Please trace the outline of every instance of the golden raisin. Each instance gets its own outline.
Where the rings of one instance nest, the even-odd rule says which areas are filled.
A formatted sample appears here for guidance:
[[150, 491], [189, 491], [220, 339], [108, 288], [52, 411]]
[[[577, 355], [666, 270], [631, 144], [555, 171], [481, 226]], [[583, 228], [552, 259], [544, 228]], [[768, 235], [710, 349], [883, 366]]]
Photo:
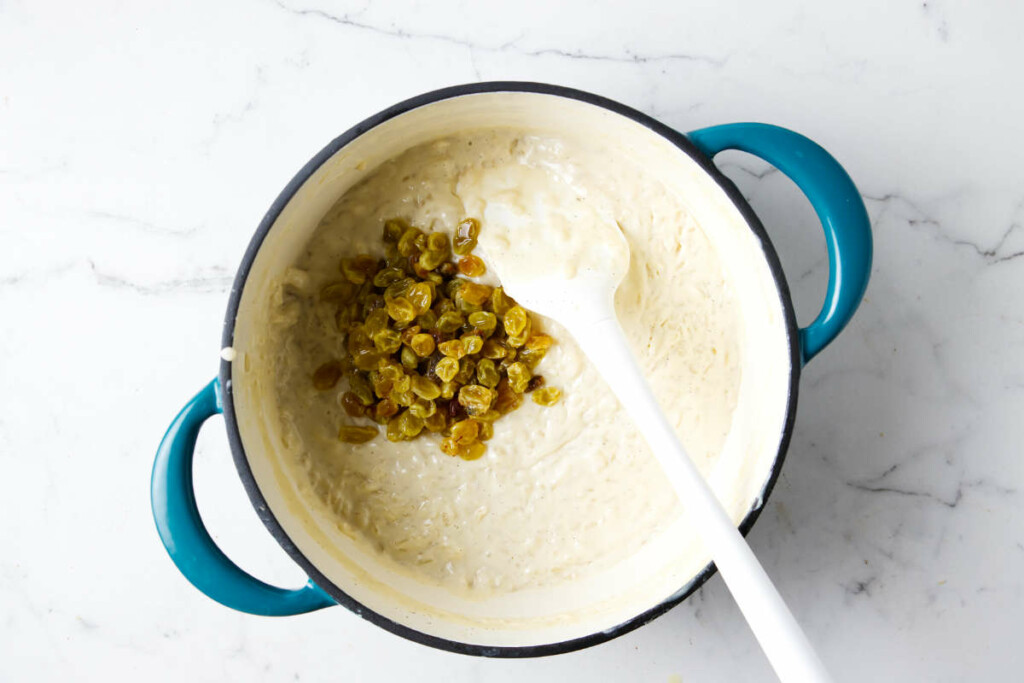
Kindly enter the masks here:
[[456, 331], [464, 324], [464, 319], [462, 315], [454, 311], [450, 311], [441, 314], [435, 326], [439, 331], [449, 333]]
[[441, 447], [442, 452], [450, 456], [455, 457], [459, 456], [462, 451], [461, 447], [450, 437], [442, 440]]
[[360, 417], [365, 414], [366, 408], [361, 399], [354, 393], [350, 391], [343, 394], [341, 400], [341, 404], [346, 413], [352, 417]]
[[470, 356], [478, 354], [482, 350], [483, 342], [482, 338], [480, 336], [473, 334], [465, 334], [460, 339], [463, 345], [465, 354]]
[[430, 400], [422, 398], [417, 398], [408, 409], [415, 416], [424, 420], [430, 417], [436, 413], [436, 405], [433, 400]]
[[399, 406], [389, 399], [384, 399], [379, 401], [374, 408], [374, 416], [378, 419], [387, 419], [397, 414]]
[[427, 273], [434, 270], [444, 262], [447, 257], [447, 252], [426, 250], [421, 253], [417, 261], [417, 266], [424, 271], [422, 274], [416, 273], [422, 277], [426, 277]]
[[447, 420], [445, 414], [438, 410], [424, 420], [426, 429], [433, 433], [437, 433], [443, 431], [447, 426]]
[[494, 339], [487, 339], [483, 344], [481, 352], [485, 359], [499, 360], [505, 357], [508, 351], [501, 341]]
[[416, 309], [408, 299], [403, 297], [389, 300], [386, 303], [388, 315], [397, 322], [411, 322], [417, 315]]
[[433, 352], [435, 348], [435, 342], [431, 335], [424, 333], [418, 333], [413, 336], [409, 343], [411, 348], [419, 357], [424, 358], [430, 356]]
[[340, 281], [328, 285], [323, 288], [320, 293], [320, 301], [338, 303], [348, 303], [355, 297], [357, 288], [353, 283], [345, 281]]
[[428, 235], [426, 246], [429, 251], [442, 252], [446, 257], [450, 248], [448, 236], [442, 232], [434, 232]]
[[546, 354], [546, 350], [540, 349], [531, 349], [527, 347], [521, 349], [516, 358], [527, 364], [531, 369], [536, 367]]
[[[389, 359], [387, 360], [381, 360], [378, 365], [378, 374], [384, 378], [393, 381], [400, 379], [404, 374], [401, 368], [395, 363]], [[372, 372], [371, 374], [371, 380], [373, 379]]]
[[410, 439], [418, 435], [424, 429], [424, 422], [423, 418], [417, 416], [410, 411], [412, 410], [406, 410], [399, 415], [397, 419], [399, 423], [399, 427], [404, 438]]
[[532, 392], [544, 386], [545, 380], [543, 376], [539, 375], [534, 375], [527, 384], [526, 393]]
[[333, 360], [325, 363], [318, 367], [314, 372], [312, 378], [314, 388], [320, 391], [328, 390], [334, 387], [342, 376], [342, 367], [339, 361]]
[[361, 254], [355, 257], [341, 260], [340, 267], [342, 273], [349, 282], [357, 285], [361, 285], [374, 275], [377, 269], [377, 261], [368, 255]]
[[460, 273], [469, 277], [480, 277], [486, 273], [486, 268], [483, 262], [479, 257], [472, 255], [468, 255], [461, 258], [458, 262], [457, 266]]
[[387, 243], [397, 243], [408, 226], [403, 220], [397, 219], [386, 220], [383, 227], [383, 240]]
[[467, 281], [457, 278], [453, 278], [443, 286], [443, 291], [448, 297], [453, 299], [457, 297], [462, 287]]
[[385, 434], [388, 441], [397, 442], [404, 440], [404, 436], [399, 418], [395, 417], [387, 421], [387, 425]]
[[413, 279], [405, 277], [393, 283], [386, 288], [383, 294], [383, 300], [393, 299], [404, 296], [415, 282]]
[[356, 368], [366, 371], [374, 369], [377, 365], [381, 356], [378, 351], [367, 349], [361, 349], [352, 355], [353, 362]]
[[399, 240], [397, 245], [398, 251], [402, 256], [408, 257], [417, 251], [416, 240], [422, 236], [422, 232], [418, 229], [414, 227], [408, 227]]
[[456, 359], [449, 357], [445, 357], [438, 362], [434, 370], [436, 375], [444, 382], [449, 382], [453, 380], [455, 376], [459, 371], [459, 363]]
[[394, 384], [394, 380], [387, 378], [379, 373], [371, 373], [371, 380], [373, 387], [374, 393], [377, 398], [386, 398], [391, 395]]
[[373, 391], [371, 383], [364, 374], [356, 372], [349, 376], [349, 384], [351, 392], [361, 401], [364, 406], [370, 406], [373, 402]]
[[363, 324], [363, 332], [372, 339], [376, 334], [386, 329], [389, 322], [389, 317], [386, 311], [382, 309], [376, 309], [368, 314]]
[[[492, 422], [481, 422], [480, 429], [480, 433], [478, 437], [478, 441], [486, 441], [492, 438], [494, 433], [494, 428]], [[500, 414], [497, 415], [500, 417]]]
[[403, 329], [401, 333], [401, 340], [403, 344], [410, 345], [413, 337], [421, 331], [421, 325], [412, 325]]
[[408, 346], [403, 346], [400, 353], [400, 357], [402, 366], [410, 370], [415, 370], [420, 362], [420, 357]]
[[395, 267], [388, 267], [376, 273], [372, 281], [374, 286], [380, 288], [387, 288], [405, 279], [406, 275], [403, 269]]
[[526, 328], [528, 320], [528, 316], [522, 307], [515, 305], [506, 312], [503, 319], [503, 326], [506, 333], [511, 337], [522, 333]]
[[335, 317], [336, 326], [339, 332], [347, 333], [354, 320], [357, 319], [360, 307], [356, 302], [348, 305], [344, 305], [339, 308]]
[[496, 396], [496, 392], [486, 387], [479, 385], [466, 385], [459, 389], [458, 396], [458, 401], [470, 414], [483, 413], [489, 409]]
[[430, 310], [417, 317], [417, 322], [420, 327], [425, 330], [429, 330], [434, 328], [437, 322], [437, 314]]
[[561, 397], [561, 391], [554, 387], [544, 387], [538, 389], [532, 393], [533, 402], [543, 406], [551, 406], [557, 404]]
[[370, 426], [342, 426], [339, 430], [338, 438], [344, 442], [354, 444], [360, 444], [365, 443], [373, 439], [379, 433], [377, 428]]
[[376, 348], [381, 352], [390, 354], [393, 353], [401, 348], [401, 336], [399, 332], [388, 329], [384, 329], [376, 334], [373, 338]]
[[535, 333], [528, 338], [525, 345], [527, 349], [532, 351], [539, 350], [545, 351], [551, 347], [554, 342], [553, 338], [548, 335], [540, 333]]
[[432, 400], [438, 398], [441, 394], [441, 389], [432, 381], [424, 377], [418, 375], [411, 378], [411, 390], [418, 396], [424, 399]]
[[522, 401], [522, 395], [515, 392], [512, 388], [507, 377], [501, 379], [496, 390], [497, 396], [493, 408], [504, 415], [519, 407]]
[[457, 360], [460, 359], [466, 355], [467, 351], [462, 340], [455, 339], [457, 340], [444, 341], [437, 345], [438, 350], [444, 355]]
[[485, 336], [489, 336], [497, 327], [497, 318], [493, 313], [486, 311], [479, 311], [471, 313], [468, 317], [468, 321], [470, 325]]
[[477, 439], [479, 432], [479, 423], [471, 419], [467, 419], [455, 423], [451, 428], [451, 437], [459, 446], [465, 446], [471, 443]]
[[460, 458], [466, 461], [471, 461], [476, 460], [482, 457], [486, 451], [486, 445], [478, 441], [471, 444], [459, 453]]
[[460, 256], [470, 253], [476, 246], [480, 230], [480, 223], [474, 218], [467, 218], [457, 227], [453, 241], [453, 250]]
[[408, 375], [401, 372], [393, 383], [392, 388], [392, 394], [399, 394], [411, 391], [411, 382], [412, 378]]
[[405, 295], [405, 296], [413, 306], [417, 315], [424, 313], [430, 308], [433, 296], [431, 288], [428, 284], [421, 282], [410, 286]]
[[477, 379], [480, 384], [489, 388], [495, 388], [500, 380], [500, 375], [493, 361], [489, 359], [485, 358], [478, 361], [476, 368]]
[[532, 375], [531, 371], [525, 363], [517, 361], [509, 365], [507, 369], [508, 378], [512, 389], [517, 393], [524, 393]]
[[459, 370], [454, 379], [457, 383], [466, 384], [471, 382], [475, 372], [476, 361], [467, 356], [462, 358], [459, 362], [460, 365]]
[[492, 310], [499, 318], [503, 318], [508, 311], [516, 305], [515, 301], [506, 295], [502, 287], [497, 287], [492, 291], [491, 300]]
[[479, 306], [484, 304], [491, 297], [492, 291], [488, 286], [472, 282], [467, 282], [459, 289], [459, 294], [464, 301], [472, 305]]
[[[525, 318], [525, 324], [522, 330], [516, 334], [509, 333], [505, 343], [514, 348], [519, 348], [524, 346], [532, 331], [532, 322], [528, 315]], [[531, 353], [538, 354], [545, 353], [539, 350]], [[509, 313], [511, 314], [511, 309]]]
[[352, 330], [348, 333], [346, 346], [349, 353], [354, 355], [357, 351], [364, 350], [372, 350], [372, 341], [361, 325], [355, 325]]

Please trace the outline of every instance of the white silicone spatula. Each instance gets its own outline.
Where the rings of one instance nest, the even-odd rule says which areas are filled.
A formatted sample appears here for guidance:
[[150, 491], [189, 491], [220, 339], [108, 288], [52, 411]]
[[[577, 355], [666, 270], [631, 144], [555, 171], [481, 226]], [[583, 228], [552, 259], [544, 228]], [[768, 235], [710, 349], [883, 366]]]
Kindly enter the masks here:
[[[550, 207], [537, 207], [551, 224], [542, 228], [554, 236], [547, 242], [524, 237], [536, 231], [513, 229], [487, 250], [487, 257], [506, 290], [520, 305], [556, 320], [568, 330], [603, 377], [647, 441], [695, 523], [718, 568], [779, 678], [786, 683], [830, 681], [829, 675], [784, 601], [683, 447], [651, 391], [631, 351], [616, 316], [613, 297], [629, 266], [629, 246], [616, 222], [590, 214], [586, 225], [575, 225], [577, 240], [557, 224], [566, 217]], [[487, 205], [487, 224], [494, 218], [506, 225], [538, 219], [534, 211], [492, 202]]]

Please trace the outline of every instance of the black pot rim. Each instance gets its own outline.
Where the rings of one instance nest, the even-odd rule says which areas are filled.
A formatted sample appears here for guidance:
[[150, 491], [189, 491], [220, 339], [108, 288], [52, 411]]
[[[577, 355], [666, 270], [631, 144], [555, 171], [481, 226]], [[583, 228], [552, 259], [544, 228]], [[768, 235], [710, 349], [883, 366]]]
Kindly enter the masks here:
[[[261, 221], [242, 259], [231, 290], [223, 328], [222, 347], [233, 347], [234, 327], [243, 289], [257, 254], [267, 234], [284, 208], [303, 184], [333, 155], [356, 138], [398, 115], [432, 103], [466, 95], [497, 92], [533, 93], [568, 98], [601, 107], [639, 123], [672, 143], [699, 164], [702, 169], [715, 180], [737, 208], [759, 241], [780, 295], [790, 350], [791, 369], [786, 418], [777, 456], [758, 502], [746, 515], [738, 528], [745, 536], [757, 520], [779, 476], [791, 438], [795, 417], [801, 361], [798, 330], [791, 295], [777, 254], [763, 225], [735, 185], [684, 135], [641, 112], [604, 97], [566, 87], [535, 82], [495, 81], [453, 86], [425, 93], [398, 103], [364, 120], [334, 139], [301, 168], [279, 195]], [[370, 609], [350, 596], [323, 575], [290, 539], [268, 506], [257, 484], [245, 454], [235, 416], [231, 381], [232, 363], [221, 360], [219, 376], [223, 392], [225, 422], [233, 458], [244, 487], [258, 515], [274, 538], [311, 579], [336, 601], [361, 617], [399, 636], [431, 647], [468, 655], [502, 658], [522, 658], [546, 656], [570, 652], [602, 643], [632, 631], [660, 616], [695, 592], [718, 570], [712, 562], [685, 586], [654, 607], [608, 630], [560, 642], [526, 646], [488, 646], [459, 642], [424, 633], [394, 621]]]

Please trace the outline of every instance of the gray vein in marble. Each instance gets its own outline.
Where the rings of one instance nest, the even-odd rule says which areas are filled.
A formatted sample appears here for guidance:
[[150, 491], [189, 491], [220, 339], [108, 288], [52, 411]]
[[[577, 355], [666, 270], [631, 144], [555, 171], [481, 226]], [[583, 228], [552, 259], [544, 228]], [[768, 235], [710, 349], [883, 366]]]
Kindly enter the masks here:
[[769, 176], [780, 172], [776, 167], [768, 165], [762, 171], [756, 171], [742, 164], [735, 162], [724, 162], [718, 165], [719, 170], [735, 169], [744, 173], [756, 179], [761, 180]]
[[958, 247], [966, 247], [972, 250], [988, 264], [993, 265], [1016, 259], [1024, 254], [1024, 249], [1008, 253], [1000, 253], [1007, 241], [1014, 232], [1022, 226], [1017, 222], [1012, 222], [997, 241], [995, 245], [989, 248], [983, 247], [975, 241], [952, 236], [946, 231], [941, 222], [924, 211], [920, 206], [898, 193], [889, 192], [885, 194], [877, 196], [862, 194], [862, 199], [883, 204], [900, 204], [916, 214], [917, 218], [903, 218], [910, 227], [920, 226], [930, 228], [930, 232], [937, 238]]
[[355, 13], [333, 14], [323, 9], [290, 7], [279, 0], [274, 0], [277, 6], [293, 15], [318, 18], [355, 29], [368, 31], [395, 38], [441, 42], [469, 49], [496, 53], [509, 52], [529, 57], [552, 56], [578, 60], [638, 64], [672, 61], [702, 63], [718, 67], [723, 66], [731, 58], [731, 54], [721, 58], [683, 53], [656, 54], [645, 54], [627, 49], [621, 55], [597, 53], [557, 48], [546, 48], [528, 49], [519, 45], [522, 35], [497, 46], [485, 45], [445, 34], [409, 31], [395, 25], [379, 26], [360, 20], [368, 5]]
[[921, 3], [921, 8], [924, 15], [929, 18], [933, 18], [936, 22], [936, 31], [941, 41], [945, 43], [949, 43], [949, 28], [948, 23], [945, 18], [933, 15], [934, 8], [935, 3], [931, 0], [927, 0]]
[[851, 481], [846, 481], [845, 485], [853, 489], [869, 493], [882, 493], [895, 494], [901, 496], [925, 498], [936, 502], [948, 508], [956, 508], [962, 498], [962, 488], [958, 488], [952, 499], [947, 499], [933, 493], [925, 491], [919, 491], [891, 486], [873, 486]]
[[825, 256], [815, 261], [811, 266], [799, 274], [793, 281], [796, 283], [802, 283], [818, 272], [822, 270], [822, 268], [828, 264], [828, 257]]
[[199, 293], [222, 292], [227, 292], [233, 280], [233, 276], [223, 267], [215, 266], [209, 269], [212, 272], [191, 277], [170, 279], [149, 284], [143, 284], [115, 275], [104, 272], [98, 268], [93, 261], [89, 260], [89, 266], [100, 286], [118, 289], [126, 289], [145, 295], [156, 295], [182, 291]]
[[855, 580], [847, 584], [841, 584], [848, 596], [852, 596], [865, 595], [869, 597], [873, 596], [873, 587], [878, 578], [877, 576], [873, 576], [863, 580]]
[[995, 264], [1014, 259], [1024, 254], [1024, 249], [1006, 254], [999, 254], [1002, 248], [1014, 231], [1020, 228], [1019, 224], [1013, 223], [1007, 229], [1001, 237], [993, 247], [988, 249], [983, 249], [976, 243], [968, 240], [958, 239], [953, 241], [953, 245], [971, 247], [978, 255], [985, 259], [988, 263]]
[[[17, 612], [19, 616], [27, 616], [40, 624], [42, 636], [50, 645], [50, 656], [56, 657], [58, 661], [66, 663], [70, 661], [67, 655], [58, 642], [58, 636], [46, 627], [53, 619], [55, 611], [53, 607], [44, 607], [41, 602], [27, 592], [11, 591], [6, 594], [18, 602], [17, 608], [12, 604], [5, 604], [5, 610], [10, 616]], [[15, 586], [23, 583], [24, 576], [19, 576], [23, 571], [20, 566], [6, 562], [0, 562], [0, 575], [3, 579], [3, 586]], [[7, 623], [17, 623], [12, 620]]]
[[876, 476], [860, 480], [859, 483], [866, 486], [873, 486], [886, 482], [894, 475], [899, 473], [903, 468], [924, 457], [937, 453], [945, 454], [947, 464], [951, 464], [951, 459], [955, 453], [959, 451], [972, 428], [969, 427], [947, 438], [931, 441], [909, 450], [903, 459], [893, 464]]
[[980, 490], [1002, 496], [1017, 495], [1017, 489], [999, 485], [983, 478], [969, 480], [964, 480], [959, 483], [954, 495], [949, 498], [945, 498], [935, 493], [894, 486], [878, 486], [852, 481], [844, 482], [846, 486], [861, 491], [872, 493], [886, 493], [901, 496], [929, 499], [950, 509], [955, 509], [962, 502], [965, 490]]
[[54, 174], [66, 172], [71, 167], [67, 157], [63, 156], [56, 162], [33, 168], [0, 168], [0, 176], [4, 177], [11, 182], [26, 182], [35, 181], [41, 178], [47, 180], [53, 179]]
[[[219, 136], [221, 131], [226, 124], [238, 123], [244, 120], [248, 114], [255, 110], [258, 103], [258, 95], [261, 88], [267, 84], [266, 66], [257, 65], [255, 83], [251, 88], [251, 92], [246, 99], [244, 105], [236, 111], [215, 115], [212, 121], [213, 130], [209, 136], [201, 143], [208, 157], [211, 147]], [[301, 60], [297, 64], [298, 68], [302, 68]]]
[[69, 262], [43, 269], [30, 270], [0, 278], [0, 288], [18, 285], [29, 282], [46, 281], [55, 276], [60, 275], [72, 269], [76, 263]]
[[171, 236], [189, 236], [198, 232], [198, 227], [178, 228], [161, 226], [133, 216], [101, 210], [92, 210], [87, 212], [86, 216], [136, 229], [147, 234]]
[[482, 81], [483, 79], [477, 60], [476, 49], [470, 46], [469, 51], [470, 64], [474, 74], [475, 79], [478, 81]]

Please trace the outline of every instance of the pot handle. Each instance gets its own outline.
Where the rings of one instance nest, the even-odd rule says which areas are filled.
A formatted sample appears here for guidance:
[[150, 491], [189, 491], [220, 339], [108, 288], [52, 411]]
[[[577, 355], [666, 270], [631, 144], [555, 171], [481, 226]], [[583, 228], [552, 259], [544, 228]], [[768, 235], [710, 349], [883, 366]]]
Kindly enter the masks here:
[[196, 504], [192, 476], [193, 455], [200, 427], [209, 418], [224, 411], [219, 380], [214, 379], [189, 401], [172, 422], [158, 448], [151, 477], [151, 497], [153, 516], [162, 542], [180, 572], [198, 589], [221, 604], [246, 613], [269, 616], [284, 616], [305, 613], [337, 603], [311, 580], [299, 589], [283, 589], [272, 586], [248, 574], [232, 562], [217, 546], [204, 526]]
[[770, 163], [796, 183], [808, 198], [821, 221], [825, 233], [830, 265], [828, 286], [822, 311], [810, 325], [800, 330], [801, 360], [805, 364], [833, 340], [851, 319], [865, 292], [871, 270], [872, 254], [872, 238], [869, 218], [860, 194], [847, 173], [834, 158], [819, 145], [805, 137], [787, 129], [762, 123], [734, 123], [705, 128], [686, 134], [696, 147], [710, 158], [727, 149], [740, 150], [757, 156]]

